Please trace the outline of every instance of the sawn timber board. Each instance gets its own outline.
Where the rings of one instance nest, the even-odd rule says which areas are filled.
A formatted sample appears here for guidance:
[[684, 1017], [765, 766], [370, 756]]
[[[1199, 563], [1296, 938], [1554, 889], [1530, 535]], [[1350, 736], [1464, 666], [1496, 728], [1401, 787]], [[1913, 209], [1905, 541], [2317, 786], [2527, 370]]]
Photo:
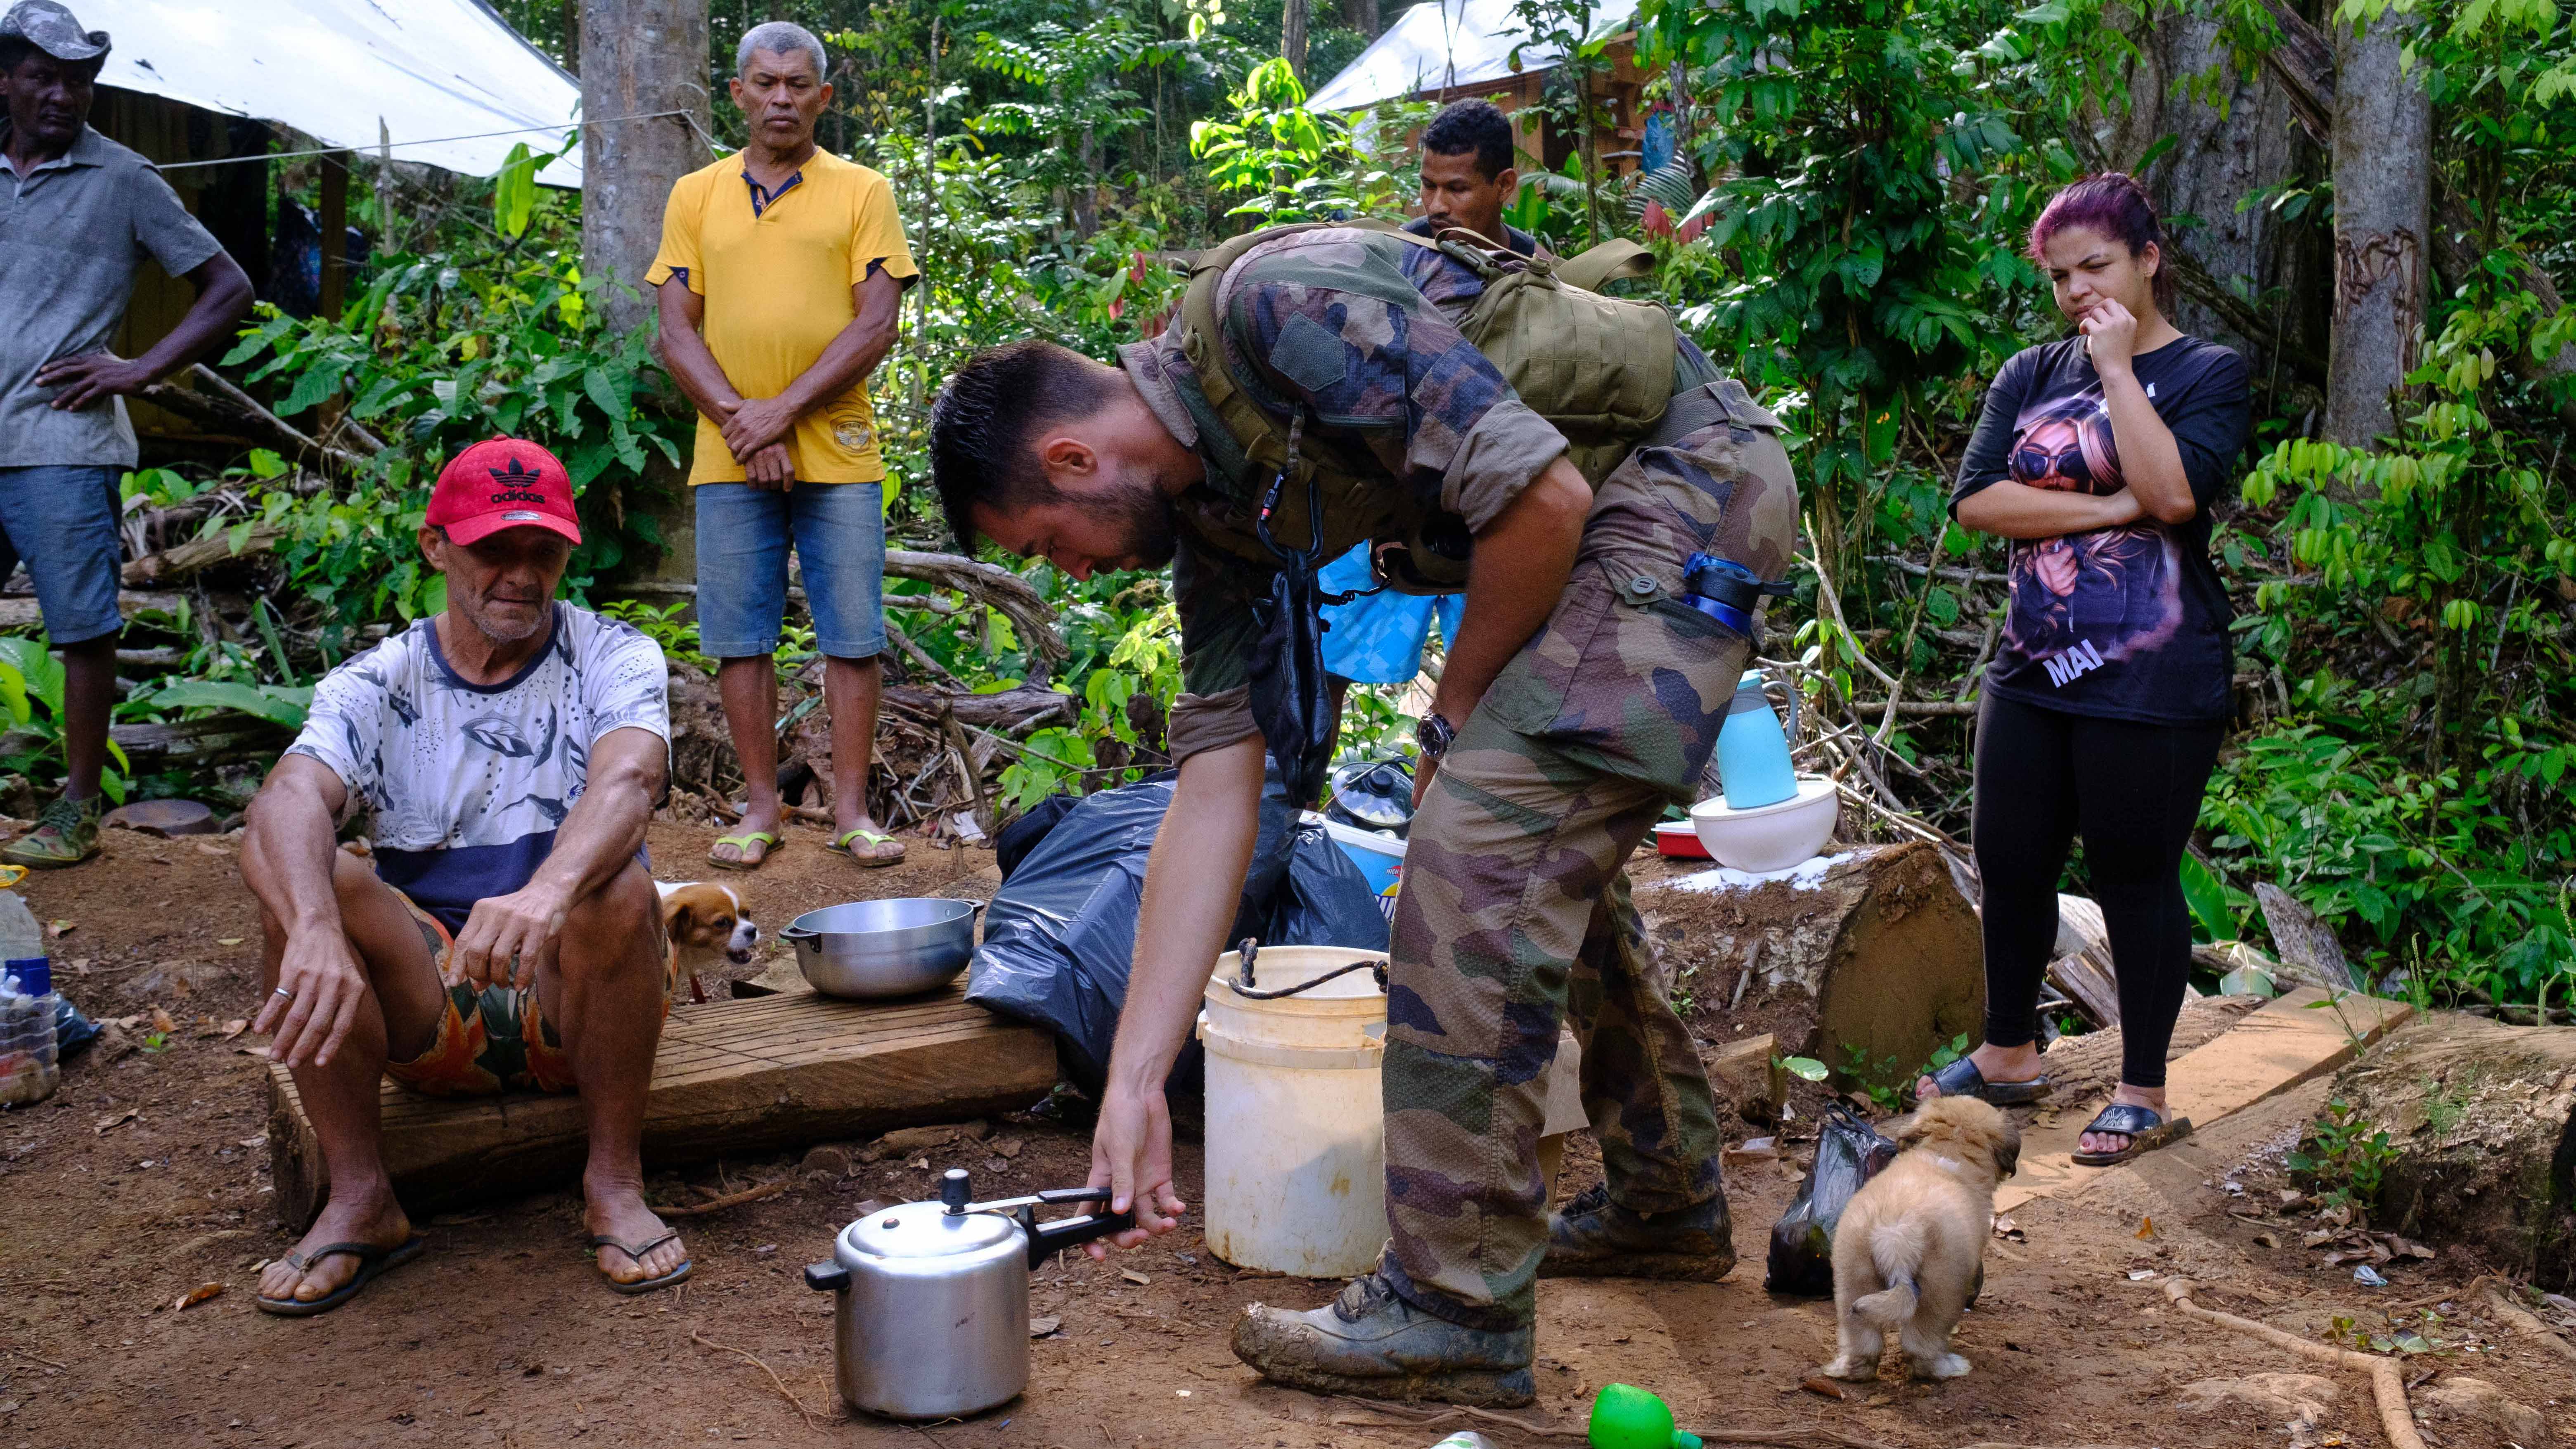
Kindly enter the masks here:
[[[846, 1002], [805, 992], [674, 1007], [663, 1031], [648, 1098], [643, 1147], [647, 1168], [872, 1134], [901, 1126], [957, 1120], [1027, 1106], [1057, 1082], [1057, 1057], [1049, 1034], [970, 1006], [954, 988], [930, 999], [889, 1004]], [[585, 1150], [584, 1114], [578, 1097], [515, 1093], [491, 1098], [432, 1098], [387, 1083], [381, 1087], [385, 1160], [400, 1199], [413, 1212], [428, 1212], [568, 1181], [577, 1175]], [[271, 1062], [269, 1145], [279, 1218], [300, 1230], [327, 1196], [327, 1171], [292, 1078], [281, 1065]]]
[[[2168, 1064], [2168, 1107], [2193, 1121], [2195, 1130], [2338, 1068], [2414, 1014], [2409, 1004], [2350, 993], [2333, 1000], [2326, 991], [2302, 986], [2241, 1017], [2231, 1029]], [[2038, 1197], [2066, 1198], [2076, 1195], [2113, 1168], [2075, 1166], [2069, 1159], [2090, 1119], [2108, 1097], [2067, 1104], [2048, 1123], [2023, 1133], [2018, 1174], [1999, 1187], [1993, 1210], [2004, 1214]]]

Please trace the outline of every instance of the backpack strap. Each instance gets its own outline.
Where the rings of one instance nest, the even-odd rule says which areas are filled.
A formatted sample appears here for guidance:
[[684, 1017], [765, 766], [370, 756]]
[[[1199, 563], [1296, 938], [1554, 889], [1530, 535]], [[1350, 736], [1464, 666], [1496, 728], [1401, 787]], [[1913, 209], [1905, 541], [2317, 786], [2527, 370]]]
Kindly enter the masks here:
[[1614, 239], [1599, 244], [1573, 257], [1554, 264], [1553, 272], [1560, 281], [1585, 291], [1597, 291], [1608, 282], [1644, 276], [1652, 272], [1656, 264], [1653, 253], [1632, 240]]

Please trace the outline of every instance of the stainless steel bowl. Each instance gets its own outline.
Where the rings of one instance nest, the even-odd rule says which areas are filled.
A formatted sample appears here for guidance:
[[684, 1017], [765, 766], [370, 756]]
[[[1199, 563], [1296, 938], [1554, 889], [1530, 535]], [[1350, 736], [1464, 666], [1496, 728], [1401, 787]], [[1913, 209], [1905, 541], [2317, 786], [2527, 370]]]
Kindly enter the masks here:
[[818, 992], [838, 998], [868, 1000], [910, 996], [946, 987], [966, 968], [975, 944], [975, 921], [983, 902], [937, 898], [898, 898], [848, 903], [801, 914], [780, 935], [795, 947], [801, 973]]

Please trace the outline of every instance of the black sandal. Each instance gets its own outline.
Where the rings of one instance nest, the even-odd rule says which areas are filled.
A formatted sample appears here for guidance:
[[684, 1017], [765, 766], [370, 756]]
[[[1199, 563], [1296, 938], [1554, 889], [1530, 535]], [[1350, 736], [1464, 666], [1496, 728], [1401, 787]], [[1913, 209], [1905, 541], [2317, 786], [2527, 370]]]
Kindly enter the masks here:
[[[656, 1277], [629, 1282], [620, 1281], [609, 1275], [604, 1265], [598, 1265], [601, 1277], [613, 1291], [623, 1295], [641, 1295], [679, 1284], [692, 1274], [694, 1259], [690, 1258], [669, 1272]], [[644, 1256], [660, 1246], [679, 1238], [680, 1232], [672, 1230], [641, 1244], [629, 1244], [609, 1235], [592, 1235], [589, 1240], [596, 1266], [596, 1248], [613, 1247], [626, 1254], [639, 1267]]]
[[2194, 1127], [2187, 1117], [2162, 1117], [2152, 1108], [2126, 1103], [2114, 1103], [2105, 1107], [2086, 1127], [2084, 1132], [2126, 1135], [2130, 1140], [2128, 1147], [2112, 1153], [2089, 1153], [2079, 1150], [2070, 1154], [2075, 1165], [2102, 1167], [2116, 1165], [2190, 1135]]
[[1988, 1082], [1970, 1057], [1962, 1056], [1929, 1075], [1940, 1096], [1974, 1096], [1997, 1106], [2025, 1105], [2045, 1100], [2053, 1091], [2053, 1086], [2045, 1075], [2023, 1082]]
[[326, 1257], [337, 1255], [353, 1256], [359, 1260], [359, 1270], [345, 1285], [314, 1301], [256, 1295], [253, 1304], [260, 1311], [278, 1316], [299, 1317], [318, 1315], [345, 1304], [376, 1277], [417, 1257], [425, 1248], [427, 1236], [416, 1233], [401, 1244], [388, 1247], [359, 1242], [332, 1243], [307, 1254], [288, 1253], [284, 1260], [301, 1274]]

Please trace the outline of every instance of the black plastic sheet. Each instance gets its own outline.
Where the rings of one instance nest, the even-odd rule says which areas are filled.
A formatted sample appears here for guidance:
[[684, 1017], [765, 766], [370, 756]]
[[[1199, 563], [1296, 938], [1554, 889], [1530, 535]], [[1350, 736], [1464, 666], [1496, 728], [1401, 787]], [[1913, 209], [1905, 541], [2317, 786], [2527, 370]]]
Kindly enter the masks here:
[[[1080, 799], [1063, 808], [1049, 800], [1023, 820], [1054, 817], [1023, 835], [1016, 823], [1000, 842], [1016, 851], [984, 919], [983, 939], [968, 970], [967, 1001], [1054, 1032], [1067, 1078], [1095, 1094], [1103, 1081], [1131, 966], [1148, 855], [1176, 786], [1176, 776], [1166, 774]], [[1301, 825], [1274, 765], [1268, 774], [1253, 861], [1237, 890], [1238, 908], [1226, 940], [1385, 949], [1388, 925], [1363, 875], [1319, 827]], [[1169, 1086], [1192, 1091], [1198, 1085], [1199, 1055], [1194, 1042], [1176, 1063]]]

